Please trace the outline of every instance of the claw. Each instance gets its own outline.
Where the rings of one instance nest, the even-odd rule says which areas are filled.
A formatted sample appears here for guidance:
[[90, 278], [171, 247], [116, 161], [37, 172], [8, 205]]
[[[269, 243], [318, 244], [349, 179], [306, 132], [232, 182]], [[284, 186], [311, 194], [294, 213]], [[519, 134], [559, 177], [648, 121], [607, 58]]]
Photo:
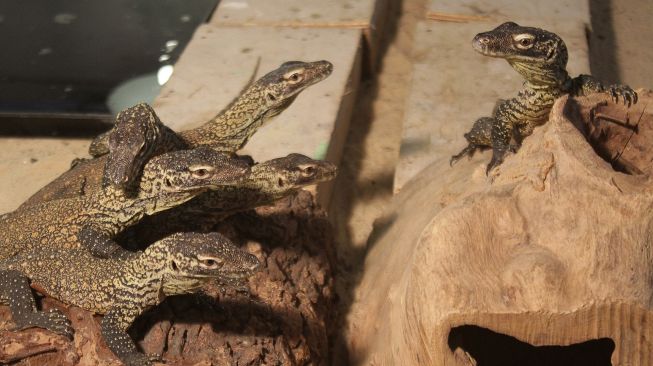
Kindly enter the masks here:
[[453, 155], [450, 159], [450, 167], [454, 167], [452, 166], [459, 161], [462, 156], [459, 154], [455, 155]]
[[489, 172], [494, 169], [497, 165], [497, 163], [492, 160], [491, 161], [487, 166], [486, 171], [486, 176], [489, 176]]
[[159, 363], [163, 362], [163, 358], [161, 354], [155, 353], [150, 353], [145, 356], [152, 362], [159, 362]]
[[496, 159], [492, 158], [489, 164], [487, 165], [486, 170], [486, 176], [488, 176], [491, 170], [492, 170], [500, 164]]
[[470, 143], [468, 146], [464, 148], [461, 152], [457, 154], [452, 156], [450, 160], [450, 166], [452, 166], [459, 160], [466, 155], [470, 157], [471, 158], [476, 150], [477, 146]]
[[623, 104], [629, 108], [634, 104], [636, 104], [638, 99], [637, 93], [629, 87], [624, 85], [615, 84], [610, 86], [608, 92], [610, 95], [612, 100], [617, 104], [620, 96], [623, 100]]
[[505, 156], [507, 150], [501, 149], [494, 149], [493, 152], [492, 158], [486, 169], [486, 176], [488, 176], [491, 170], [503, 163]]

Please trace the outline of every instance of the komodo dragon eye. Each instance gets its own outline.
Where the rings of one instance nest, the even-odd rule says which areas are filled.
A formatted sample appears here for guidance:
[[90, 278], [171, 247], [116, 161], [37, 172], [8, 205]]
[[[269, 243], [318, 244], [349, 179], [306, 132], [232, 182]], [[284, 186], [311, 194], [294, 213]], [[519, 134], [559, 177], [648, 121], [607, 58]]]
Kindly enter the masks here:
[[303, 80], [303, 76], [301, 72], [297, 71], [294, 71], [284, 75], [284, 79], [285, 79], [293, 83], [295, 83], [299, 82]]
[[215, 258], [206, 258], [198, 257], [201, 266], [210, 269], [214, 269], [218, 268], [224, 263], [220, 260]]
[[198, 179], [205, 179], [211, 176], [214, 170], [213, 168], [209, 167], [192, 167], [190, 168], [191, 174], [192, 176]]
[[533, 44], [534, 40], [533, 36], [529, 34], [522, 34], [515, 36], [515, 38], [514, 38], [517, 43], [517, 47], [522, 49], [526, 49], [530, 48]]

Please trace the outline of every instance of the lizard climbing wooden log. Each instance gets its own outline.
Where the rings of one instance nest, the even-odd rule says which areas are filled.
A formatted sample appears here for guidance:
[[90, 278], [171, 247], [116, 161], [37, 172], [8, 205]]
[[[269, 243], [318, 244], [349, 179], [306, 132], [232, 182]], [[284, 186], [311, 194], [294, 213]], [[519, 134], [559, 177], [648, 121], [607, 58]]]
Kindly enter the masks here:
[[[616, 103], [620, 97], [627, 106], [637, 102], [637, 95], [630, 87], [623, 85], [613, 85], [606, 87], [599, 81], [589, 75], [582, 75], [571, 79], [566, 69], [568, 57], [566, 45], [559, 36], [551, 32], [537, 28], [520, 26], [513, 22], [507, 22], [490, 31], [477, 34], [472, 43], [474, 49], [485, 56], [503, 58], [525, 79], [524, 87], [515, 98], [500, 101], [496, 107], [492, 117], [484, 117], [477, 120], [470, 131], [464, 135], [469, 145], [451, 158], [450, 165], [465, 156], [471, 156], [477, 149], [491, 147], [493, 151], [492, 158], [486, 169], [488, 173], [495, 167], [502, 163], [508, 151], [517, 151], [524, 138], [532, 134], [534, 128], [546, 122], [553, 103], [558, 98], [566, 94], [579, 95], [600, 92], [608, 93]], [[510, 145], [513, 134], [517, 145]]]

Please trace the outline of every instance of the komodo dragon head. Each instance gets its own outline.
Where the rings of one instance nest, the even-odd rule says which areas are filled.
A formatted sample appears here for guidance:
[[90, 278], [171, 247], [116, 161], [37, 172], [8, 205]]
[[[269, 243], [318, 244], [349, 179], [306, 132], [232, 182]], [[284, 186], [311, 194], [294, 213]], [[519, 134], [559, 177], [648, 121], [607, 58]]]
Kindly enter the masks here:
[[263, 76], [255, 82], [247, 89], [246, 93], [257, 96], [261, 101], [259, 104], [265, 111], [265, 117], [270, 118], [279, 114], [289, 107], [300, 92], [312, 85], [323, 80], [330, 75], [334, 67], [330, 62], [322, 60], [313, 62], [289, 61], [282, 64], [276, 69]]
[[89, 150], [100, 149], [100, 142], [107, 140], [108, 144], [106, 153], [111, 152], [108, 157], [103, 178], [103, 186], [110, 184], [125, 188], [128, 183], [135, 181], [147, 159], [151, 156], [162, 133], [163, 125], [151, 107], [144, 102], [123, 110], [118, 114], [114, 128], [93, 141]]
[[213, 150], [207, 147], [201, 147], [189, 150], [183, 150], [166, 153], [155, 157], [148, 161], [144, 167], [137, 198], [140, 203], [146, 207], [146, 214], [152, 214], [176, 206], [188, 200], [205, 191], [222, 186], [237, 185], [245, 179], [250, 172], [250, 165], [246, 160]]
[[261, 191], [271, 194], [282, 194], [289, 193], [302, 187], [333, 179], [336, 175], [337, 167], [333, 164], [325, 161], [315, 160], [300, 154], [293, 153], [284, 157], [273, 159], [254, 165], [247, 181], [260, 185]]
[[176, 233], [157, 242], [146, 249], [141, 258], [147, 258], [149, 262], [163, 264], [163, 292], [167, 296], [194, 292], [208, 282], [214, 280], [224, 283], [238, 283], [250, 276], [259, 269], [260, 264], [257, 257], [236, 247], [230, 240], [218, 233]]
[[567, 78], [566, 66], [568, 58], [567, 48], [564, 42], [558, 35], [542, 29], [530, 27], [524, 27], [512, 22], [506, 22], [490, 31], [477, 34], [472, 41], [473, 49], [486, 56], [506, 59], [512, 67], [528, 81], [535, 83], [557, 83]]

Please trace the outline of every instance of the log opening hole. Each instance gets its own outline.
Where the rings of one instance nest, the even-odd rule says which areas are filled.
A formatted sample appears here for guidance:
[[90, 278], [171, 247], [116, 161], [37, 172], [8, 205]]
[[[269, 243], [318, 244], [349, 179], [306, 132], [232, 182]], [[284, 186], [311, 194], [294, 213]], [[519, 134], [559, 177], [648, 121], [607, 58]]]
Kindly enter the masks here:
[[534, 346], [508, 335], [495, 332], [489, 329], [473, 325], [464, 325], [450, 329], [448, 340], [449, 347], [453, 353], [459, 348], [472, 358], [468, 365], [485, 366], [515, 366], [519, 365], [540, 366], [548, 365], [565, 366], [607, 366], [611, 365], [611, 356], [615, 348], [615, 342], [609, 338], [601, 338], [565, 346], [554, 345], [540, 346]]

